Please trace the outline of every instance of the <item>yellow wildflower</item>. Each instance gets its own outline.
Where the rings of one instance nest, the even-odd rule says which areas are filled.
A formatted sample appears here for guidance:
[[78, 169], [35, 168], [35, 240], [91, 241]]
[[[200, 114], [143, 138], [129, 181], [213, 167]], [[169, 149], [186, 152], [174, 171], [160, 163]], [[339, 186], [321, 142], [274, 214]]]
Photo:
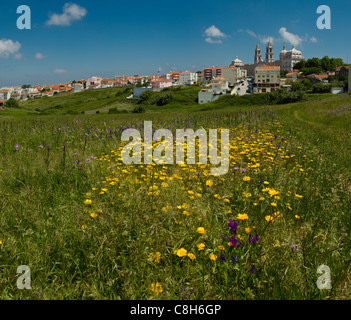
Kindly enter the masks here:
[[271, 216], [266, 216], [265, 219], [267, 222], [274, 221], [274, 218]]
[[217, 256], [212, 253], [209, 255], [209, 257], [212, 261], [216, 261], [217, 257]]
[[213, 181], [211, 180], [207, 180], [206, 183], [207, 188], [208, 187], [212, 187], [213, 185]]
[[196, 257], [193, 253], [189, 253], [188, 256], [191, 260], [195, 260], [196, 258]]
[[187, 250], [183, 248], [179, 249], [177, 252], [177, 256], [179, 257], [183, 257], [187, 255]]
[[237, 217], [237, 219], [244, 221], [244, 220], [248, 220], [248, 215], [246, 214], [241, 214], [239, 213]]
[[158, 296], [159, 294], [163, 292], [163, 289], [161, 284], [157, 282], [158, 283], [152, 283], [151, 286], [151, 291], [155, 293], [154, 294]]
[[148, 257], [150, 261], [152, 261], [158, 263], [160, 262], [161, 258], [161, 254], [160, 252], [156, 252], [154, 253], [150, 253]]

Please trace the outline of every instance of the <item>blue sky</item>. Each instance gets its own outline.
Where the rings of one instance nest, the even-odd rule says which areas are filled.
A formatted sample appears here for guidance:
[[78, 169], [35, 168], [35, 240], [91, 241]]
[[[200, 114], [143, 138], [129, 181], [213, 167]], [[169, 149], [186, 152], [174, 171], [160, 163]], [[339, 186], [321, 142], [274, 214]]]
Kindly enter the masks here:
[[[2, 2], [0, 13], [0, 86], [55, 84], [73, 80], [87, 79], [91, 76], [112, 77], [116, 75], [149, 75], [171, 71], [200, 70], [208, 66], [226, 67], [238, 56], [245, 63], [253, 63], [254, 51], [258, 41], [263, 49], [268, 38], [273, 40], [275, 57], [277, 59], [285, 41], [289, 50], [293, 41], [298, 43], [297, 49], [301, 50], [305, 58], [329, 56], [343, 58], [345, 62], [351, 63], [351, 43], [350, 39], [351, 19], [351, 2], [347, 0], [322, 1], [306, 0], [279, 1], [275, 0], [248, 1], [210, 1], [206, 0], [150, 1], [93, 1], [89, 0], [57, 1], [32, 1], [26, 0], [22, 2], [12, 1]], [[332, 26], [331, 30], [319, 30], [316, 25], [318, 15], [316, 11], [319, 5], [327, 5], [331, 7]], [[31, 10], [31, 30], [19, 30], [15, 24], [19, 16], [16, 12], [19, 5], [28, 5]]]

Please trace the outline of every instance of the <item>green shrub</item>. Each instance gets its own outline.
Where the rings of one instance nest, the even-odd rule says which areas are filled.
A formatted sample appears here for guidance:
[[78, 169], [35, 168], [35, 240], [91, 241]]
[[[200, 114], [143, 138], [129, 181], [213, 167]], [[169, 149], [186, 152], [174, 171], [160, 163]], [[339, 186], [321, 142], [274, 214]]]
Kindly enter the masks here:
[[294, 91], [290, 92], [283, 89], [279, 89], [275, 92], [269, 94], [269, 98], [271, 103], [276, 104], [285, 104], [299, 102], [304, 100], [305, 96], [305, 92], [301, 90], [297, 91]]
[[11, 98], [9, 100], [5, 102], [5, 107], [10, 108], [19, 108], [19, 104], [15, 99]]
[[159, 106], [163, 106], [166, 105], [172, 101], [173, 101], [174, 97], [174, 94], [171, 92], [162, 92], [152, 97], [150, 101], [150, 104]]
[[137, 106], [133, 109], [132, 113], [136, 113], [140, 114], [141, 113], [145, 113], [146, 111], [144, 106], [140, 105], [138, 106]]
[[150, 99], [152, 95], [152, 92], [149, 90], [142, 92], [139, 98], [138, 103], [139, 104], [141, 104], [149, 102]]
[[329, 93], [330, 91], [330, 86], [329, 84], [317, 83], [318, 84], [314, 84], [312, 88], [312, 92], [315, 93]]
[[66, 114], [71, 115], [77, 115], [80, 113], [78, 111], [68, 110], [66, 113]]

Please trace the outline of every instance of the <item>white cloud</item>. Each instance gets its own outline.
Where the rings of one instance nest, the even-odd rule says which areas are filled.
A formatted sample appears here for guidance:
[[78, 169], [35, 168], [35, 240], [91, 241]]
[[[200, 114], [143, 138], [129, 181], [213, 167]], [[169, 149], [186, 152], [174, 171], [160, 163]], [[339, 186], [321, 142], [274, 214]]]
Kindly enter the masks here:
[[211, 38], [207, 38], [204, 40], [208, 43], [213, 44], [222, 44], [223, 43], [222, 40], [214, 40]]
[[205, 32], [206, 36], [211, 37], [226, 37], [226, 35], [219, 30], [216, 26], [212, 25], [212, 26], [206, 29]]
[[[21, 45], [19, 42], [15, 42], [9, 39], [3, 39], [1, 40], [0, 41], [0, 58], [8, 58], [12, 55], [15, 55], [15, 59], [18, 54], [19, 49], [20, 51]], [[18, 55], [17, 58], [19, 57]]]
[[22, 53], [18, 53], [14, 55], [14, 59], [19, 60], [23, 58], [23, 54]]
[[[267, 44], [270, 40], [273, 45], [275, 41], [275, 38], [271, 36], [259, 35], [258, 35], [254, 32], [251, 30], [247, 29], [246, 32], [247, 33], [251, 36], [258, 39], [261, 42]], [[240, 30], [240, 32], [242, 32], [245, 30]]]
[[259, 36], [260, 41], [263, 43], [268, 44], [269, 40], [273, 46], [273, 43], [274, 45], [275, 39], [274, 37], [266, 36]]
[[64, 6], [62, 14], [59, 14], [55, 13], [51, 15], [49, 20], [45, 23], [48, 25], [63, 26], [70, 26], [72, 22], [80, 20], [86, 16], [88, 11], [84, 8], [76, 4], [72, 3], [66, 3]]
[[318, 39], [313, 36], [310, 38], [310, 42], [315, 43], [319, 42], [318, 41]]
[[284, 27], [282, 27], [281, 29], [280, 27], [279, 33], [283, 39], [285, 41], [290, 43], [290, 44], [298, 46], [299, 45], [303, 42], [303, 39], [299, 36], [291, 33], [287, 31], [288, 30]]
[[53, 72], [56, 74], [63, 74], [68, 72], [68, 70], [64, 69], [55, 69]]
[[38, 53], [35, 54], [35, 58], [38, 60], [41, 60], [47, 57], [47, 56], [43, 54], [38, 52]]
[[246, 30], [246, 31], [249, 35], [253, 37], [257, 37], [257, 36], [254, 32], [250, 30]]

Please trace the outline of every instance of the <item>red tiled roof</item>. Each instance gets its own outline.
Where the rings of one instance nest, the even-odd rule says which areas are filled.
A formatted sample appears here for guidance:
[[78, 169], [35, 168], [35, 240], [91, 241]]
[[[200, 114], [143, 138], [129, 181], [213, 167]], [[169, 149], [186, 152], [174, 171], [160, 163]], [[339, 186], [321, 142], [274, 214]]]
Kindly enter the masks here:
[[270, 70], [277, 70], [281, 68], [278, 66], [262, 66], [264, 67], [260, 67], [257, 69]]
[[328, 75], [314, 75], [315, 78], [328, 78]]

